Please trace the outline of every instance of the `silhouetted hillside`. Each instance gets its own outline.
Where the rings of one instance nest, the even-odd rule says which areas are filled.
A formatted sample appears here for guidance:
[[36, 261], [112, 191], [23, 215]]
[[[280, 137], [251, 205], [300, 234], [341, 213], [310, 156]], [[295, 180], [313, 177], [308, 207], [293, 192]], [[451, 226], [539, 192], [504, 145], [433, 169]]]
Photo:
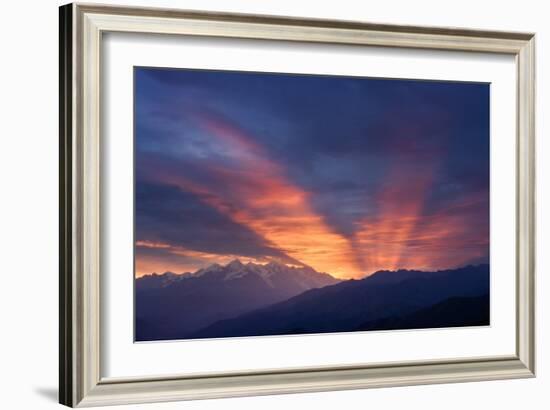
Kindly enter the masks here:
[[418, 327], [441, 327], [464, 326], [475, 324], [488, 324], [488, 314], [489, 298], [483, 296], [489, 293], [489, 265], [480, 265], [451, 270], [432, 272], [410, 271], [381, 271], [361, 280], [351, 280], [317, 289], [312, 289], [282, 302], [244, 314], [238, 317], [219, 321], [191, 335], [192, 338], [230, 337], [311, 333], [338, 332], [387, 328], [401, 328], [401, 323], [405, 328]]
[[490, 311], [489, 294], [482, 295], [484, 296], [470, 297], [453, 297], [444, 301], [401, 317], [397, 316], [362, 323], [356, 330], [366, 331], [371, 330], [421, 329], [426, 328], [456, 327], [473, 326], [482, 326], [489, 325], [490, 317]]

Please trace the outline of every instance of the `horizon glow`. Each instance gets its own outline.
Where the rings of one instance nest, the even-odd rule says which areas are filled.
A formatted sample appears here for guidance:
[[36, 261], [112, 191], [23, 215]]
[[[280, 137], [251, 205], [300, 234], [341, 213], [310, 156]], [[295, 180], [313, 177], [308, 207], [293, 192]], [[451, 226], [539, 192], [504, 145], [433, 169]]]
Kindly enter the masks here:
[[379, 270], [413, 269], [436, 270], [489, 262], [489, 84], [432, 81], [394, 80], [349, 77], [135, 68], [136, 211], [136, 278], [154, 272], [190, 272], [217, 263], [224, 265], [234, 259], [261, 264], [276, 261], [291, 266], [306, 265], [341, 279], [359, 278]]

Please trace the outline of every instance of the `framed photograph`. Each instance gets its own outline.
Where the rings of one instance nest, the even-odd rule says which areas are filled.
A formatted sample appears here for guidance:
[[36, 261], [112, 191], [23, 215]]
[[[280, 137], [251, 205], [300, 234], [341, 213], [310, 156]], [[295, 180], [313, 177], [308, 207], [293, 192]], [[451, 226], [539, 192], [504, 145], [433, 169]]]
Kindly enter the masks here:
[[60, 402], [71, 407], [531, 377], [535, 376], [534, 299], [534, 34], [529, 34], [173, 10], [72, 4], [60, 9]]

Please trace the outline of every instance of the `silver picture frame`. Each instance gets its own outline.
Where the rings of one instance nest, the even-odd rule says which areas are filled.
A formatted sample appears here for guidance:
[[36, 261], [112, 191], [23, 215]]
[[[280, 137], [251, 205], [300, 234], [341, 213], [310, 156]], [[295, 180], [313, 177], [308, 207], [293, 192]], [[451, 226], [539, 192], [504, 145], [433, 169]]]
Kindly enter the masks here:
[[[60, 7], [60, 352], [60, 404], [76, 407], [318, 391], [534, 377], [535, 373], [535, 114], [535, 34], [529, 33], [496, 32], [450, 28], [420, 27], [252, 15], [82, 4], [70, 4]], [[239, 38], [373, 46], [491, 53], [513, 55], [516, 67], [517, 129], [516, 163], [517, 171], [516, 188], [516, 354], [480, 358], [327, 366], [246, 372], [222, 372], [202, 375], [161, 377], [156, 375], [123, 379], [101, 378], [100, 317], [101, 284], [100, 207], [101, 120], [100, 115], [101, 54], [103, 33], [121, 32]]]

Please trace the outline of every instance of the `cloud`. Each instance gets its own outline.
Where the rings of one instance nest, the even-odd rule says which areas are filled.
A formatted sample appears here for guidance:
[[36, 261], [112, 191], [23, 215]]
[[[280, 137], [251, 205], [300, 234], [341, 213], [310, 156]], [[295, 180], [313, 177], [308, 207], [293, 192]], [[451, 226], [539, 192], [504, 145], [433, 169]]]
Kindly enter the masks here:
[[[137, 239], [163, 243], [213, 255], [242, 255], [250, 258], [265, 256], [299, 260], [321, 270], [344, 276], [360, 276], [377, 268], [408, 267], [443, 267], [488, 258], [489, 108], [489, 87], [485, 84], [372, 79], [329, 76], [304, 76], [189, 70], [143, 69], [136, 70], [136, 99]], [[147, 252], [175, 257], [167, 248], [150, 248]]]
[[144, 166], [151, 171], [149, 177], [164, 184], [172, 185], [185, 192], [193, 193], [204, 205], [209, 206], [235, 223], [245, 227], [259, 236], [289, 257], [322, 271], [343, 276], [357, 276], [363, 274], [356, 263], [349, 239], [333, 231], [313, 209], [309, 203], [309, 193], [301, 189], [286, 178], [284, 171], [276, 162], [272, 161], [262, 147], [256, 143], [253, 137], [221, 117], [208, 113], [201, 116], [199, 120], [204, 130], [204, 138], [211, 138], [225, 146], [226, 163], [220, 165], [206, 157], [200, 164], [205, 180], [216, 181], [215, 187], [198, 178], [192, 178], [193, 172], [186, 173], [177, 161], [154, 159], [149, 156], [148, 163], [139, 162], [140, 166]]
[[159, 243], [159, 249], [163, 247], [180, 246], [190, 249], [215, 254], [239, 255], [253, 257], [269, 256], [283, 259], [287, 256], [263, 238], [244, 226], [233, 221], [226, 216], [207, 206], [191, 193], [182, 191], [177, 186], [138, 180], [136, 190], [136, 241], [151, 244]]
[[152, 273], [162, 273], [170, 271], [176, 273], [194, 272], [199, 269], [204, 268], [216, 263], [224, 265], [238, 258], [243, 263], [252, 262], [258, 264], [265, 264], [272, 260], [283, 261], [288, 264], [293, 264], [293, 262], [276, 257], [268, 257], [264, 256], [250, 257], [244, 256], [240, 254], [221, 254], [198, 251], [183, 247], [160, 242], [142, 241], [136, 241], [136, 277], [138, 277]]
[[413, 268], [431, 270], [462, 266], [469, 263], [488, 262], [489, 245], [488, 214], [489, 206], [487, 193], [473, 193], [466, 197], [449, 201], [443, 206], [430, 210], [428, 205], [437, 169], [429, 165], [422, 170], [417, 169], [413, 172], [407, 172], [405, 168], [399, 167], [386, 181], [386, 188], [377, 195], [376, 200], [378, 211], [374, 216], [365, 218], [357, 224], [357, 230], [354, 236], [354, 246], [358, 254], [363, 256], [362, 265], [366, 273], [384, 269], [392, 270]]

